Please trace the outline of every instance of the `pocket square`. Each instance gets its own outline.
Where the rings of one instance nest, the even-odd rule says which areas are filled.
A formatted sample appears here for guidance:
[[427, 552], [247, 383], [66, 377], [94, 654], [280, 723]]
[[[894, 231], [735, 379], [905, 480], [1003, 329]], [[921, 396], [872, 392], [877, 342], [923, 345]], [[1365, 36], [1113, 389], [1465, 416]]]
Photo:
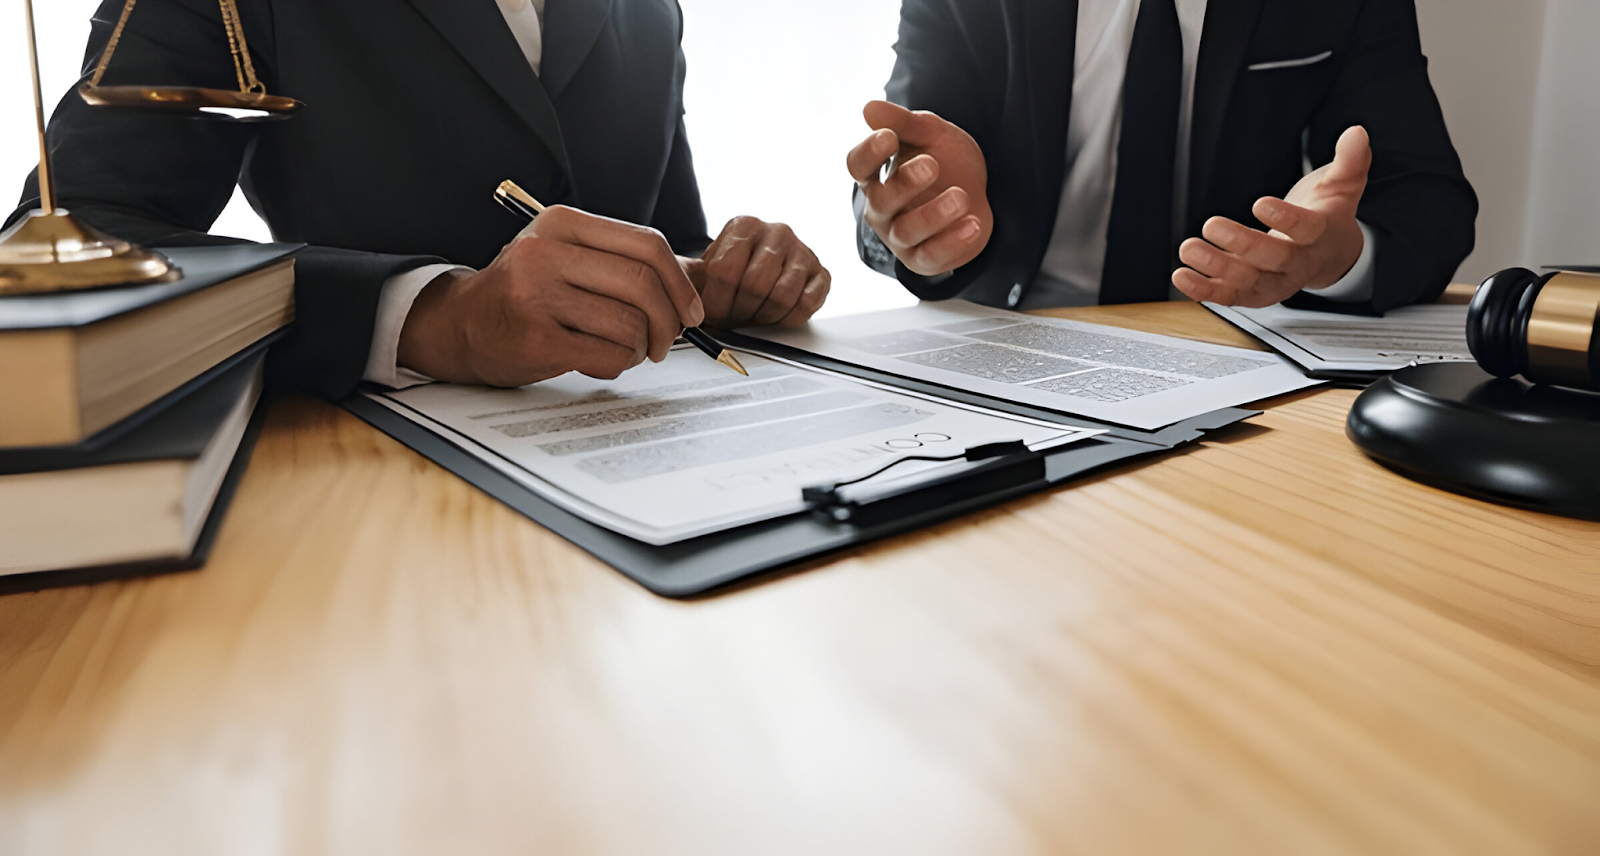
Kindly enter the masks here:
[[1319, 63], [1332, 57], [1333, 51], [1329, 50], [1315, 55], [1297, 59], [1257, 63], [1247, 66], [1248, 71], [1263, 71], [1303, 67]]

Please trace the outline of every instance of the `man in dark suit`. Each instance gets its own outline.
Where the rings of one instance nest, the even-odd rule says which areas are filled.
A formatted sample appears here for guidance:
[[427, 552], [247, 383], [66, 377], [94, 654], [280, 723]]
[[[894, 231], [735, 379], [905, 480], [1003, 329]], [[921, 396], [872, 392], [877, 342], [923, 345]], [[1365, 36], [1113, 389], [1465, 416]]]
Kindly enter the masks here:
[[869, 103], [864, 115], [874, 132], [851, 152], [862, 257], [925, 299], [961, 297], [992, 305], [1020, 307], [1164, 300], [1171, 286], [1196, 299], [1255, 306], [1279, 303], [1370, 312], [1436, 299], [1472, 246], [1477, 203], [1453, 148], [1427, 74], [1412, 0], [904, 0], [896, 62], [884, 102]]
[[[683, 119], [680, 9], [665, 0], [479, 0], [238, 0], [254, 68], [269, 92], [303, 100], [305, 108], [285, 123], [244, 125], [90, 107], [72, 92], [61, 102], [48, 131], [62, 205], [105, 231], [150, 245], [201, 243], [238, 182], [277, 240], [308, 243], [297, 264], [297, 328], [273, 353], [274, 378], [337, 398], [364, 378], [396, 385], [435, 379], [514, 386], [574, 371], [610, 378], [646, 358], [661, 359], [684, 325], [803, 322], [822, 304], [830, 279], [812, 252], [785, 227], [739, 217], [713, 242], [707, 233]], [[164, 0], [135, 7], [103, 83], [235, 87], [235, 72], [216, 0]], [[552, 207], [519, 236], [522, 224], [494, 204], [490, 193], [507, 177]], [[96, 15], [87, 57], [91, 67], [105, 45], [124, 2], [108, 0]], [[30, 182], [20, 212], [37, 206], [37, 184]]]

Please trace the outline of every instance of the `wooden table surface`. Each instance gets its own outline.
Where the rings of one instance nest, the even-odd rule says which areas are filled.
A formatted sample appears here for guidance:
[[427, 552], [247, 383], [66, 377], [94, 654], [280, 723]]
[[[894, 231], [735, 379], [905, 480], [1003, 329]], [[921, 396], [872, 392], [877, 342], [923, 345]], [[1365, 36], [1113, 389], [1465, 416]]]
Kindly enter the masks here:
[[[1499, 508], [1413, 484], [1367, 461], [1342, 435], [1353, 391], [1323, 390], [1271, 403], [1268, 414], [1198, 447], [693, 602], [661, 600], [372, 429], [326, 404], [294, 399], [276, 405], [208, 568], [196, 573], [0, 598], [0, 853], [618, 853], [1518, 853], [1600, 853], [1600, 525]], [[1075, 311], [1076, 317], [1237, 344], [1240, 336], [1191, 304]]]

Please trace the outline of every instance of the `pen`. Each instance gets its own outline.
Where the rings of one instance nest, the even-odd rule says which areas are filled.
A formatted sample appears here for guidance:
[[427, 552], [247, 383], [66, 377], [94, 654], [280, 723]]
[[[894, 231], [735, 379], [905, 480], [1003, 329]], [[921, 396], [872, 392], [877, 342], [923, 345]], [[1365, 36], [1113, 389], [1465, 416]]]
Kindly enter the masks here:
[[[494, 193], [495, 200], [511, 212], [531, 221], [546, 207], [509, 179], [502, 182]], [[683, 331], [682, 338], [718, 362], [743, 375], [749, 374], [736, 357], [713, 337], [697, 327], [689, 327]]]

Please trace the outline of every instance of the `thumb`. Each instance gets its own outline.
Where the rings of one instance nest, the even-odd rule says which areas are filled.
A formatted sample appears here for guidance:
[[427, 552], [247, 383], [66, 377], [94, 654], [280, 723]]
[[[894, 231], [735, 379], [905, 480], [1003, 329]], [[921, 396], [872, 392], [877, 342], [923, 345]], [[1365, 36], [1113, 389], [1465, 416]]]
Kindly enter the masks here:
[[912, 123], [914, 115], [911, 111], [901, 106], [885, 100], [868, 101], [863, 110], [863, 116], [868, 126], [874, 130], [891, 129], [898, 134]]
[[1362, 126], [1352, 126], [1343, 133], [1336, 144], [1335, 156], [1324, 179], [1323, 184], [1338, 193], [1359, 197], [1364, 191], [1372, 161], [1372, 154], [1369, 135]]
[[889, 129], [895, 132], [902, 142], [914, 146], [925, 146], [933, 143], [941, 130], [948, 123], [936, 114], [926, 111], [913, 111], [888, 101], [876, 100], [868, 103], [863, 110], [863, 115], [869, 126], [875, 130]]

